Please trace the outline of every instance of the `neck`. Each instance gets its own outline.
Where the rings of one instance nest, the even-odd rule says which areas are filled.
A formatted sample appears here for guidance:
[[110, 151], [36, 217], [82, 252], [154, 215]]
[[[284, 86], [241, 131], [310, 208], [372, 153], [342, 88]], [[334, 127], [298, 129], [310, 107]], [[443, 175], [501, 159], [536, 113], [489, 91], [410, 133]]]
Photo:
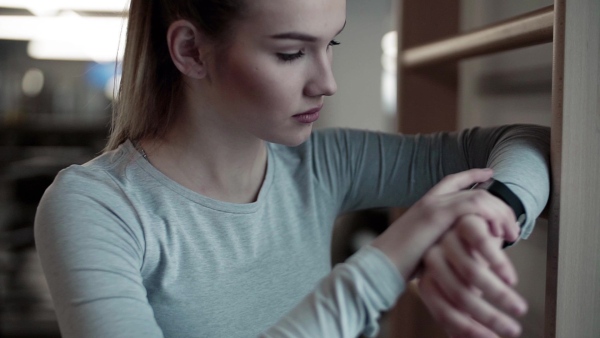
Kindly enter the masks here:
[[248, 203], [256, 200], [266, 173], [267, 159], [266, 145], [264, 141], [249, 135], [243, 135], [226, 128], [220, 128], [214, 123], [207, 123], [211, 119], [194, 119], [181, 114], [182, 118], [175, 122], [164, 137], [158, 140], [141, 139], [140, 144], [147, 154], [149, 161], [159, 170], [167, 176], [185, 187], [205, 196], [218, 200], [235, 203]]

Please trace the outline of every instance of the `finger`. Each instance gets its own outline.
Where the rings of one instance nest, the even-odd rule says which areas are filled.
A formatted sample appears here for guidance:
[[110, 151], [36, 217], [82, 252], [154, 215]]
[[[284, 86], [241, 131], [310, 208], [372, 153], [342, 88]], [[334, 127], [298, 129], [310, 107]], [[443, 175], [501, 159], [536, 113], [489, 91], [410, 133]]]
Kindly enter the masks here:
[[462, 282], [468, 285], [472, 285], [483, 292], [483, 296], [493, 295], [492, 304], [497, 307], [513, 315], [520, 316], [527, 310], [526, 302], [511, 288], [505, 284], [484, 265], [480, 263], [472, 256], [467, 253], [457, 235], [453, 232], [448, 234], [441, 243], [445, 251], [447, 260], [451, 268]]
[[[462, 281], [458, 278], [447, 263], [439, 258], [427, 262], [427, 269], [431, 269], [433, 281], [448, 300], [458, 308], [469, 314], [475, 320], [491, 330], [501, 335], [512, 337], [516, 337], [521, 331], [520, 325], [513, 319], [491, 305], [484, 299], [476, 295], [464, 285]], [[483, 274], [478, 270], [489, 271], [486, 267], [480, 266], [476, 271], [477, 278]], [[430, 250], [433, 251], [437, 247]], [[493, 274], [489, 274], [494, 278]]]
[[495, 224], [495, 232], [492, 232], [498, 237], [502, 237], [506, 240], [511, 242], [517, 240], [520, 232], [520, 228], [517, 222], [514, 212], [510, 206], [505, 202], [499, 198], [494, 195], [487, 193], [497, 202], [493, 204], [500, 209], [497, 211], [508, 218], [501, 224]]
[[452, 337], [491, 337], [496, 338], [496, 334], [470, 318], [468, 315], [452, 306], [428, 275], [426, 275], [419, 282], [420, 295], [424, 303], [427, 307], [435, 320], [439, 322]]
[[[451, 211], [456, 218], [469, 214], [475, 214], [484, 218], [490, 226], [503, 230], [499, 231], [501, 236], [506, 237], [504, 229], [507, 229], [508, 232], [512, 232], [511, 228], [515, 226], [515, 222], [513, 212], [504, 202], [483, 190], [469, 190], [457, 192], [453, 194], [448, 194], [444, 197], [446, 205], [443, 206]], [[512, 234], [507, 236], [512, 239]]]
[[514, 215], [514, 213], [510, 207], [503, 201], [489, 193], [487, 190], [480, 191], [485, 195], [482, 202], [486, 204], [484, 205], [489, 208], [489, 212], [495, 215], [492, 219], [492, 223], [488, 223], [492, 234], [497, 237], [501, 237], [511, 241], [515, 239], [518, 234], [518, 229]]
[[[501, 246], [501, 239], [491, 237], [487, 229], [487, 225], [485, 220], [474, 215], [467, 215], [459, 220], [455, 228], [455, 232], [461, 243], [470, 249], [466, 254], [470, 254], [472, 249], [478, 251], [494, 272], [507, 283], [512, 286], [516, 285], [518, 280], [516, 271], [510, 260]], [[461, 254], [459, 251], [455, 254]]]
[[493, 170], [489, 169], [472, 169], [469, 170], [446, 176], [428, 192], [428, 194], [437, 195], [441, 195], [462, 190], [471, 187], [473, 184], [485, 181], [493, 176]]
[[[521, 316], [528, 312], [528, 302], [512, 288], [502, 282], [497, 275], [487, 268], [482, 271], [482, 279], [487, 279], [489, 283], [479, 283], [478, 286], [482, 293], [484, 298], [496, 306], [515, 316]], [[482, 257], [476, 251], [475, 256]]]

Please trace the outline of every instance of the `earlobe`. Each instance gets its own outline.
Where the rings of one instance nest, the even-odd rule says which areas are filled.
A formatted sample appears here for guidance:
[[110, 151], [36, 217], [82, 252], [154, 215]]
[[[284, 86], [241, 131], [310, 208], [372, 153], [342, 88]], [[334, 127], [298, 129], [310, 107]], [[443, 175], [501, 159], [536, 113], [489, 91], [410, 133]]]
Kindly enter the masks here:
[[181, 73], [195, 79], [199, 79], [206, 76], [206, 67], [200, 47], [203, 39], [199, 30], [191, 23], [185, 20], [179, 20], [172, 23], [169, 27], [167, 34], [167, 40], [171, 58], [175, 65]]

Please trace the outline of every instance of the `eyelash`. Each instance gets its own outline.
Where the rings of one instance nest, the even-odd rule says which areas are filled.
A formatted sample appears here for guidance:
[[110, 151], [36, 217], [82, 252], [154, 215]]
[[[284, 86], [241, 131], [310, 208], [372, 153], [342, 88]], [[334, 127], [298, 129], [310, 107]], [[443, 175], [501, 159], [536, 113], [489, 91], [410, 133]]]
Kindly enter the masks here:
[[[286, 62], [292, 62], [303, 57], [306, 54], [302, 51], [298, 51], [300, 52], [290, 54], [286, 53], [277, 53], [277, 56], [281, 61]], [[335, 40], [331, 40], [328, 45], [328, 48], [334, 46], [340, 45], [340, 42], [339, 42]]]
[[335, 40], [331, 40], [329, 44], [327, 45], [330, 46], [336, 46], [342, 44], [339, 41]]

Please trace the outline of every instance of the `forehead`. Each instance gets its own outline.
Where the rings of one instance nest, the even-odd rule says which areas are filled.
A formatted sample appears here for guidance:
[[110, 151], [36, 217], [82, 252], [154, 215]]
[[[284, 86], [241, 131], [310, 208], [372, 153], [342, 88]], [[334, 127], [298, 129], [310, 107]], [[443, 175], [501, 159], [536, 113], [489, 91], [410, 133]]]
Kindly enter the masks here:
[[345, 22], [346, 16], [346, 0], [246, 0], [248, 7], [247, 15], [242, 23], [245, 29], [252, 29], [254, 33], [273, 34], [288, 32], [300, 32], [309, 34], [319, 37], [323, 36], [329, 38], [337, 33], [341, 29]]

